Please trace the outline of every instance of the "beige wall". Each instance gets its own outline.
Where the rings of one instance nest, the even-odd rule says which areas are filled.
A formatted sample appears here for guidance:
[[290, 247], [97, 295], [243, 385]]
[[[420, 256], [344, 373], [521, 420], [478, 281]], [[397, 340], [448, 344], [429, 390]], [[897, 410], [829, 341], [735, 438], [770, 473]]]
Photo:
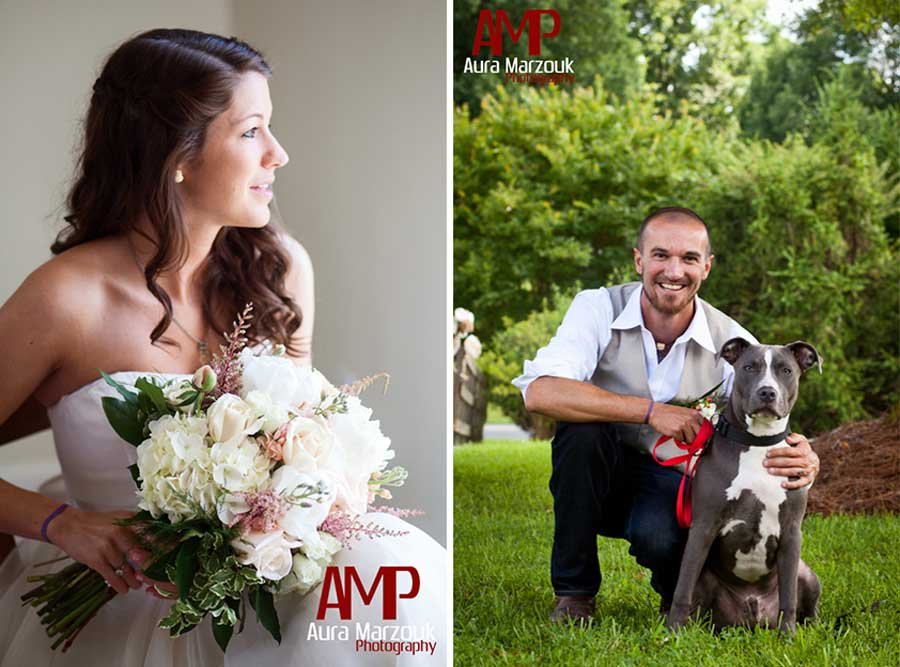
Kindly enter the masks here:
[[[275, 193], [284, 223], [308, 248], [316, 269], [317, 306], [314, 351], [316, 365], [337, 383], [385, 370], [393, 376], [388, 394], [372, 389], [363, 397], [376, 411], [397, 452], [396, 462], [410, 469], [410, 482], [396, 493], [394, 505], [423, 508], [427, 514], [413, 521], [446, 544], [446, 295], [446, 192], [445, 5], [438, 0], [222, 2], [0, 2], [0, 84], [5, 102], [0, 106], [0, 192], [5, 209], [0, 229], [0, 301], [4, 301], [31, 270], [49, 257], [48, 247], [61, 222], [65, 192], [71, 177], [78, 130], [92, 83], [104, 56], [127, 36], [155, 26], [186, 27], [239, 36], [263, 51], [276, 73], [271, 83], [275, 132], [291, 156], [291, 163], [280, 171]], [[0, 451], [0, 467], [7, 450], [22, 453], [47, 450], [47, 435], [30, 438]]]

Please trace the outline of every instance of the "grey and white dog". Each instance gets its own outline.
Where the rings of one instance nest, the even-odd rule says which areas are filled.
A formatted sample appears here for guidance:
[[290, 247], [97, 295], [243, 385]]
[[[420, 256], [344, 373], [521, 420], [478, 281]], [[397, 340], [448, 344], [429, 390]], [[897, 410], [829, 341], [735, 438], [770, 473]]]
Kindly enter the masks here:
[[781, 486], [785, 478], [769, 474], [763, 465], [767, 449], [785, 446], [789, 414], [797, 398], [800, 376], [815, 365], [821, 373], [821, 360], [813, 345], [800, 341], [784, 346], [754, 345], [739, 337], [725, 342], [718, 355], [734, 367], [735, 375], [730, 402], [719, 418], [714, 437], [698, 464], [692, 491], [693, 518], [666, 627], [678, 630], [691, 615], [710, 613], [715, 629], [727, 626], [777, 626], [781, 632], [793, 633], [797, 622], [815, 617], [821, 588], [818, 578], [800, 558], [801, 524], [806, 508], [808, 487], [787, 490]]

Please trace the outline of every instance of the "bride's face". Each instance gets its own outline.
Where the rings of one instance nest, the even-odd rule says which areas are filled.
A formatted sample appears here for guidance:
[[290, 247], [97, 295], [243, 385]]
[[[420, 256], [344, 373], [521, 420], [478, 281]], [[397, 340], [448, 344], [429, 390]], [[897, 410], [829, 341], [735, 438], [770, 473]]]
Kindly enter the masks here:
[[235, 89], [230, 107], [211, 122], [199, 158], [193, 163], [182, 167], [184, 181], [177, 185], [182, 199], [185, 216], [188, 220], [202, 220], [225, 226], [248, 227], [263, 227], [270, 219], [269, 203], [272, 198], [272, 184], [275, 178], [275, 170], [287, 163], [289, 158], [269, 128], [272, 106], [266, 77], [255, 72], [243, 74]]

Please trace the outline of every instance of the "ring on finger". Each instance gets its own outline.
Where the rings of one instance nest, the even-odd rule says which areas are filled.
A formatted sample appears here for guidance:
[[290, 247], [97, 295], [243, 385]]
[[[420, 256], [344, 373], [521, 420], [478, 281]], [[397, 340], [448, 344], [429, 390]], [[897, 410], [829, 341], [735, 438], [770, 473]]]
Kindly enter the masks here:
[[114, 574], [120, 577], [125, 573], [125, 568], [128, 564], [127, 556], [119, 566], [114, 569]]

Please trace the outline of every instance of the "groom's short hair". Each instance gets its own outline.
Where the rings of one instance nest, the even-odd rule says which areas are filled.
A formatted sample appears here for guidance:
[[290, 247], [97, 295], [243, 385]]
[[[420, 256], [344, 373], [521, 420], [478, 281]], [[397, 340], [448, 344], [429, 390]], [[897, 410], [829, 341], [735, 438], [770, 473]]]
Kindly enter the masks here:
[[706, 232], [707, 240], [707, 255], [712, 254], [712, 251], [708, 227], [706, 223], [699, 214], [689, 208], [677, 206], [660, 207], [652, 211], [642, 222], [640, 226], [637, 238], [637, 248], [642, 250], [642, 246], [645, 230], [649, 223], [658, 218], [665, 217], [685, 217], [690, 218], [702, 224]]

